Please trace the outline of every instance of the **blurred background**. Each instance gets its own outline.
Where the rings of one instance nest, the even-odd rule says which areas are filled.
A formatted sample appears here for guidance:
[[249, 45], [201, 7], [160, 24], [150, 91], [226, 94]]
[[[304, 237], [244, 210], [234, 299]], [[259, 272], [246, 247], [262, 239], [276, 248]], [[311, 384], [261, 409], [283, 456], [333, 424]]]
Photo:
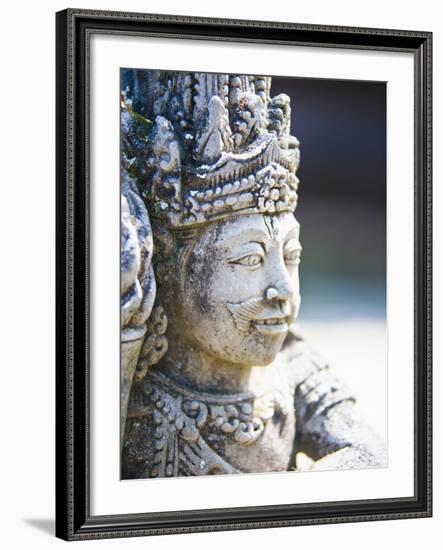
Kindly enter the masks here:
[[299, 200], [296, 216], [301, 225], [301, 240], [303, 248], [300, 276], [302, 302], [299, 319], [303, 330], [315, 349], [328, 359], [339, 377], [344, 379], [357, 397], [364, 415], [384, 439], [387, 435], [386, 262], [386, 83], [375, 82], [272, 77], [271, 96], [286, 92], [291, 98], [291, 133], [299, 139], [301, 152]]

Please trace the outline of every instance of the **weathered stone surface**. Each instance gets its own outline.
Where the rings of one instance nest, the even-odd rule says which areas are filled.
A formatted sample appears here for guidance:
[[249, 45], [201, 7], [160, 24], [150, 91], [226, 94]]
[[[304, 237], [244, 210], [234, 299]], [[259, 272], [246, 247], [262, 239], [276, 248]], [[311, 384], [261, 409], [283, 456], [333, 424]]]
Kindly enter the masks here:
[[132, 478], [296, 470], [296, 453], [304, 452], [312, 469], [375, 467], [385, 465], [385, 447], [359, 417], [354, 399], [332, 373], [326, 363], [311, 351], [295, 326], [300, 302], [298, 267], [300, 259], [299, 225], [293, 215], [298, 199], [299, 142], [290, 133], [290, 100], [285, 94], [270, 97], [271, 78], [259, 76], [149, 71], [126, 71], [123, 76], [122, 117], [122, 406], [125, 434], [122, 452], [122, 478]]

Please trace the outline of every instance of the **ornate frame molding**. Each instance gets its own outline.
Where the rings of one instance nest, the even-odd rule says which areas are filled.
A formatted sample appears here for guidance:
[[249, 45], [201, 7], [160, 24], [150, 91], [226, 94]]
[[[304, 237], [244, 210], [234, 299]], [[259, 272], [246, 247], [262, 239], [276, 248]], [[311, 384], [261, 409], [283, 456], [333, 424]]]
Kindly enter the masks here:
[[[56, 205], [57, 209], [56, 268], [56, 391], [56, 535], [66, 540], [72, 540], [244, 529], [427, 517], [432, 515], [432, 218], [431, 190], [432, 170], [432, 33], [411, 31], [312, 25], [277, 22], [219, 19], [166, 15], [69, 9], [56, 14], [56, 48], [57, 86], [56, 127]], [[117, 34], [263, 43], [410, 52], [414, 54], [415, 76], [415, 415], [415, 497], [306, 504], [104, 516], [91, 516], [89, 505], [89, 212], [89, 39], [93, 33]]]

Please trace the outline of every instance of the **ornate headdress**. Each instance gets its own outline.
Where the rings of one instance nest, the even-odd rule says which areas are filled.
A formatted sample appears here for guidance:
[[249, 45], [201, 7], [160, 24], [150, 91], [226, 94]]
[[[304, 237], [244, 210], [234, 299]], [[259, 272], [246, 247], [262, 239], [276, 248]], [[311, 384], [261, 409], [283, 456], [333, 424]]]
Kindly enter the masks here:
[[[135, 134], [137, 139], [132, 139], [131, 147], [139, 140], [138, 168], [143, 177], [138, 177], [138, 186], [147, 205], [151, 220], [160, 222], [172, 228], [185, 228], [239, 214], [294, 211], [297, 203], [298, 180], [295, 174], [299, 163], [299, 144], [296, 138], [290, 135], [290, 99], [285, 93], [270, 98], [271, 77], [258, 76], [155, 71], [126, 71], [129, 94], [124, 96], [122, 119], [122, 135]], [[134, 114], [145, 122], [144, 134], [133, 127], [141, 124]]]

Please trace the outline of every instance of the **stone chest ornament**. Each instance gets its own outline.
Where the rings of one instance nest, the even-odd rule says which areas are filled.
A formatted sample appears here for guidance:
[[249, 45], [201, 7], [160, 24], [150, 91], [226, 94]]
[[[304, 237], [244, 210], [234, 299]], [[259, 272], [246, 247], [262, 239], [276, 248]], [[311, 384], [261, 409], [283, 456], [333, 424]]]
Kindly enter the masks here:
[[300, 258], [299, 225], [294, 217], [298, 196], [299, 141], [290, 133], [290, 98], [284, 94], [271, 97], [271, 78], [266, 76], [128, 70], [124, 72], [121, 116], [122, 196], [121, 247], [122, 373], [122, 472], [123, 479], [296, 470], [298, 452], [308, 456], [311, 469], [374, 467], [386, 464], [385, 447], [359, 417], [353, 397], [333, 375], [327, 364], [310, 349], [295, 324], [300, 304], [298, 270]]

